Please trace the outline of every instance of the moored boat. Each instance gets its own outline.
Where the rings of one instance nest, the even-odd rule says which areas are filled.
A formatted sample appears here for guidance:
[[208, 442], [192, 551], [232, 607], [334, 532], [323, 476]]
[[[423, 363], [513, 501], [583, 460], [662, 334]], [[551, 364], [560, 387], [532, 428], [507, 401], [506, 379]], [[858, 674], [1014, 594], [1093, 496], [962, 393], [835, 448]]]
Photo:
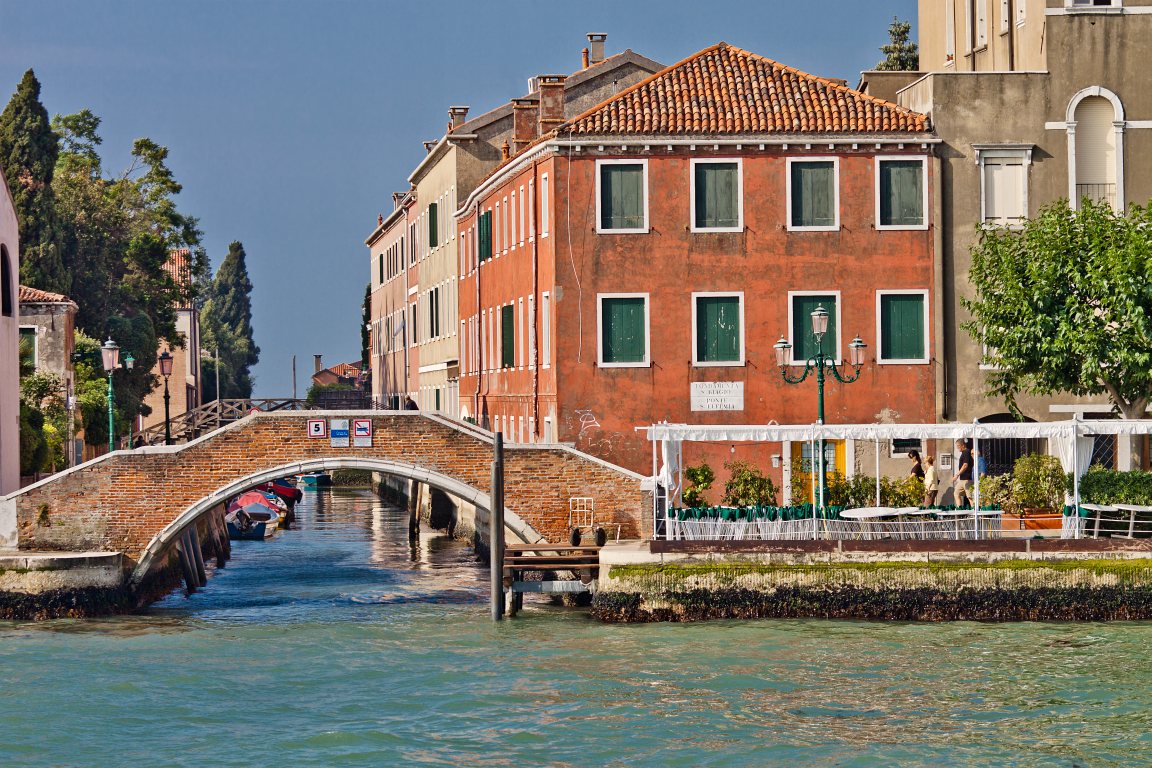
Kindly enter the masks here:
[[282, 519], [282, 511], [278, 508], [276, 503], [259, 491], [246, 491], [228, 503], [225, 518], [230, 540], [260, 540], [272, 536]]
[[304, 474], [298, 476], [301, 484], [305, 489], [315, 489], [321, 487], [332, 486], [332, 481], [331, 476], [325, 472], [315, 472]]
[[290, 508], [302, 498], [302, 491], [285, 478], [280, 478], [269, 482], [258, 485], [256, 489], [263, 492], [273, 494], [283, 501]]

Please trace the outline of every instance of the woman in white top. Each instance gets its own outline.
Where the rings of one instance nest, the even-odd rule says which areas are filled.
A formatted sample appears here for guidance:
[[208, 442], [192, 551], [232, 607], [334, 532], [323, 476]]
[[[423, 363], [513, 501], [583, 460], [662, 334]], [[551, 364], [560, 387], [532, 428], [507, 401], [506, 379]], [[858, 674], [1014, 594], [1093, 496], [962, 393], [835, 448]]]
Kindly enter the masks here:
[[926, 465], [924, 479], [925, 488], [924, 505], [925, 507], [935, 506], [939, 487], [939, 479], [933, 456], [928, 456], [923, 460]]

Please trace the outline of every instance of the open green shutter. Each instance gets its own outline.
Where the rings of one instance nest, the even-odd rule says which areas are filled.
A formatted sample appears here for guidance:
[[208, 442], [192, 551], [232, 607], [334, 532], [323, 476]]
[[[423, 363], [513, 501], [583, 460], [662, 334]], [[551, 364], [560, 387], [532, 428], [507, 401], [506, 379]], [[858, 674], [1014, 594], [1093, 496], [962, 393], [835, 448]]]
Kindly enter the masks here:
[[886, 360], [917, 360], [925, 358], [924, 298], [922, 294], [890, 294], [881, 296], [881, 357]]
[[492, 230], [491, 221], [492, 217], [491, 210], [480, 214], [478, 225], [478, 249], [479, 261], [482, 262], [492, 257]]
[[515, 324], [514, 308], [511, 304], [501, 308], [501, 357], [502, 367], [515, 367]]
[[836, 300], [835, 295], [823, 295], [821, 296], [793, 296], [793, 329], [794, 357], [798, 360], [806, 360], [816, 356], [817, 344], [812, 332], [811, 313], [820, 305], [829, 312], [828, 330], [823, 340], [822, 347], [824, 354], [839, 359]]

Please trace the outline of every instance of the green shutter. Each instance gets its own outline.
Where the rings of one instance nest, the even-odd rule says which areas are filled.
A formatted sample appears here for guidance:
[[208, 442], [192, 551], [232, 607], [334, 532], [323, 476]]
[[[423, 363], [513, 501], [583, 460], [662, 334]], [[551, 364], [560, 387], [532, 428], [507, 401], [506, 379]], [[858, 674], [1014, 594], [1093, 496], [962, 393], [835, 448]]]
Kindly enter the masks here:
[[880, 161], [880, 225], [885, 226], [918, 226], [924, 223], [923, 201], [924, 185], [923, 163], [918, 160]]
[[514, 306], [506, 305], [501, 308], [501, 357], [502, 367], [515, 367], [515, 319]]
[[603, 298], [601, 311], [603, 363], [644, 363], [646, 356], [645, 298], [641, 297], [628, 297], [626, 298]]
[[812, 227], [835, 226], [835, 165], [833, 161], [794, 162], [791, 166], [791, 225], [795, 227]]
[[429, 204], [428, 211], [428, 246], [430, 249], [438, 246], [438, 206], [435, 202]]
[[881, 358], [887, 360], [917, 360], [925, 358], [924, 298], [923, 294], [881, 294]]
[[734, 228], [739, 226], [739, 164], [732, 162], [723, 163], [695, 163], [695, 227], [700, 228]]
[[641, 229], [644, 225], [644, 166], [640, 164], [606, 164], [600, 166], [601, 180], [601, 229]]
[[492, 257], [492, 215], [491, 210], [480, 214], [478, 222], [478, 249], [479, 261], [482, 262]]
[[831, 295], [822, 295], [820, 296], [793, 296], [792, 338], [794, 346], [793, 354], [795, 359], [801, 361], [813, 358], [817, 351], [817, 344], [812, 332], [812, 324], [811, 313], [820, 305], [829, 312], [828, 328], [822, 344], [822, 350], [825, 355], [838, 359], [837, 324], [836, 296]]
[[724, 296], [720, 297], [696, 297], [696, 328], [697, 362], [739, 362], [741, 333], [740, 300], [738, 296]]
[[379, 264], [378, 268], [379, 272], [379, 283], [383, 284], [385, 281], [385, 266], [384, 255], [382, 252], [379, 256]]

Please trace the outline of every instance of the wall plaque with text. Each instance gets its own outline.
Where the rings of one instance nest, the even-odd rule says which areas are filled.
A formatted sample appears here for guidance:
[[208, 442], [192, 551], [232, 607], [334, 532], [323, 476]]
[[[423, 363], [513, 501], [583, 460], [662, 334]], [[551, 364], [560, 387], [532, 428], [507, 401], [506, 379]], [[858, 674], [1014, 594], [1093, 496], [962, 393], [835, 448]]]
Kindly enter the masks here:
[[691, 411], [744, 411], [744, 382], [692, 382], [690, 385]]

